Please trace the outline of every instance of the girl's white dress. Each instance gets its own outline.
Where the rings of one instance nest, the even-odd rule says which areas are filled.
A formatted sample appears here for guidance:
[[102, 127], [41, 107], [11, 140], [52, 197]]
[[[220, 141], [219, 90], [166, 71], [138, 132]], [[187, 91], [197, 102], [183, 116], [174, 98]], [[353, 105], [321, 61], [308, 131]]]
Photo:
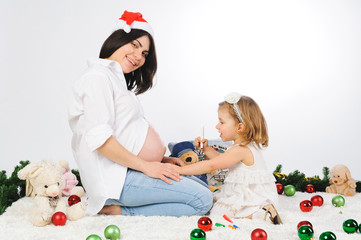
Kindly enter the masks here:
[[241, 162], [234, 165], [229, 168], [229, 172], [225, 179], [220, 191], [215, 192], [214, 198], [216, 202], [211, 210], [210, 215], [223, 215], [225, 214], [230, 217], [239, 218], [246, 217], [258, 211], [259, 209], [268, 204], [276, 204], [278, 197], [277, 191], [275, 183], [275, 178], [272, 173], [267, 170], [266, 164], [263, 158], [261, 150], [257, 149], [252, 144], [246, 145], [252, 152], [254, 159], [254, 164], [251, 166], [247, 166]]

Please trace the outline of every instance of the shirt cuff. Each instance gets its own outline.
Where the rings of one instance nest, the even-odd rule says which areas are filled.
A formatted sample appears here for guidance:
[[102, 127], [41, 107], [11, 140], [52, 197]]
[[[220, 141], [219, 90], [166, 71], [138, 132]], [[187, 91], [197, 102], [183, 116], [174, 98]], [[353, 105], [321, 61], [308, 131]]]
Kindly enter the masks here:
[[109, 125], [103, 124], [105, 125], [100, 125], [93, 128], [89, 130], [85, 136], [85, 139], [89, 149], [90, 149], [91, 152], [95, 151], [98, 148], [104, 144], [107, 139], [111, 136], [113, 131], [111, 127]]

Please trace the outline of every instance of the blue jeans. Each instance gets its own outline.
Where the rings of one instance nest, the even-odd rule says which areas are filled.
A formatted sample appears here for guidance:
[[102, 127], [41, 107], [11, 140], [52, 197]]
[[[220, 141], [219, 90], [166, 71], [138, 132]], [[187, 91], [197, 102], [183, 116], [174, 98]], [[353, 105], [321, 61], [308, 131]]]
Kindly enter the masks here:
[[119, 199], [108, 199], [104, 205], [118, 205], [122, 206], [122, 215], [135, 216], [135, 215], [152, 216], [180, 216], [203, 215], [207, 213], [210, 209], [212, 207], [213, 199], [212, 193], [204, 182], [193, 176], [183, 176], [179, 182], [171, 180], [172, 184], [165, 183], [163, 180], [149, 177], [142, 173], [131, 169], [128, 170], [125, 182], [121, 195]]

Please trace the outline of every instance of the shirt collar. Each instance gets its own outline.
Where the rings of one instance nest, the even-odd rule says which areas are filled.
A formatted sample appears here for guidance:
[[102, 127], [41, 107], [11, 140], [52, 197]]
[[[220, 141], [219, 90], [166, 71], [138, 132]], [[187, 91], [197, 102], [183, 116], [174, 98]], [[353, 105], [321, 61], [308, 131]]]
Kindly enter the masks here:
[[120, 64], [117, 62], [113, 60], [104, 59], [100, 58], [95, 58], [97, 59], [89, 59], [87, 62], [89, 67], [90, 66], [95, 64], [99, 64], [110, 68], [114, 71], [118, 73], [123, 73], [123, 71]]

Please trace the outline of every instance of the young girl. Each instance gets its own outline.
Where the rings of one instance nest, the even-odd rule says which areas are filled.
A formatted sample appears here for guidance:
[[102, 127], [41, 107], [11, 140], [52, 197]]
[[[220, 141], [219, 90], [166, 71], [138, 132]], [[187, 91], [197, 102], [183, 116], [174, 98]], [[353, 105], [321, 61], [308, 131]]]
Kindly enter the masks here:
[[265, 162], [262, 156], [261, 148], [268, 146], [268, 135], [266, 122], [260, 109], [256, 102], [249, 97], [241, 95], [237, 93], [231, 93], [225, 97], [225, 101], [219, 104], [218, 115], [219, 121], [216, 127], [220, 134], [221, 141], [235, 141], [224, 154], [220, 154], [208, 145], [207, 139], [196, 138], [194, 142], [195, 146], [203, 151], [210, 160], [199, 162], [181, 167], [175, 166], [180, 174], [189, 175], [200, 174], [209, 172], [213, 170], [229, 168], [229, 173], [225, 179], [220, 191], [215, 193], [215, 202], [210, 214], [213, 215], [221, 215], [225, 214], [230, 217], [239, 218], [252, 218], [253, 214], [262, 209], [266, 211], [265, 220], [267, 214], [270, 214], [270, 218], [273, 224], [278, 224], [282, 223], [281, 219], [273, 205], [277, 200], [278, 197], [273, 174], [267, 170]]

